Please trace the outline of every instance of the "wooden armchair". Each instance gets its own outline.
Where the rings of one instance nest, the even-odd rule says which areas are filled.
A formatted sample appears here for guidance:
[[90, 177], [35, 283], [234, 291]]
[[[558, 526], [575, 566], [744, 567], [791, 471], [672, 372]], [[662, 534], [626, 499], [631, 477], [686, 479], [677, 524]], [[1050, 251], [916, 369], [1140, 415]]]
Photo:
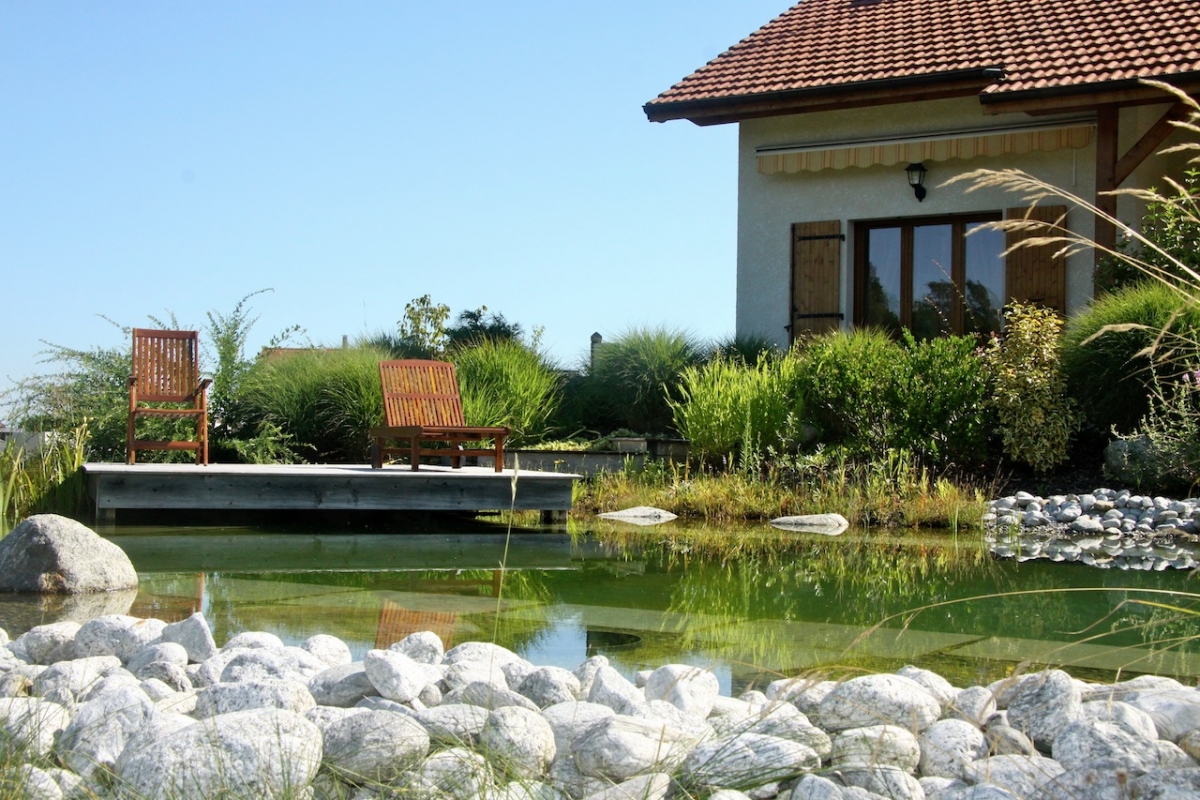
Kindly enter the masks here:
[[[198, 378], [198, 332], [192, 331], [133, 329], [132, 369], [129, 379], [129, 411], [127, 429], [128, 464], [135, 464], [137, 450], [196, 450], [196, 464], [208, 465], [207, 390], [212, 380]], [[170, 441], [140, 440], [135, 437], [135, 424], [138, 417], [196, 418], [196, 441]], [[174, 404], [174, 407], [147, 406], [142, 403]]]
[[[372, 428], [369, 435], [375, 441], [372, 450], [372, 467], [382, 468], [385, 458], [394, 455], [408, 455], [412, 470], [418, 470], [421, 456], [450, 456], [452, 468], [460, 468], [462, 456], [495, 456], [495, 472], [503, 471], [503, 443], [511, 431], [506, 427], [474, 427], [465, 425], [454, 365], [447, 362], [419, 360], [384, 361], [379, 364], [385, 411], [385, 425]], [[489, 449], [464, 449], [464, 443], [492, 438], [494, 445]], [[422, 442], [448, 443], [451, 449], [422, 448]], [[401, 447], [386, 447], [388, 440], [401, 440], [406, 443]]]

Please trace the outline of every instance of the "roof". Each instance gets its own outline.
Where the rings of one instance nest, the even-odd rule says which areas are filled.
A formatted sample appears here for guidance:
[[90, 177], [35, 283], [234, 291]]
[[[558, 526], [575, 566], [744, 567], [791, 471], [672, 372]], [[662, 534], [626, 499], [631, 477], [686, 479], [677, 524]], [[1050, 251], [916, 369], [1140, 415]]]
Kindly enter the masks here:
[[1085, 92], [1138, 78], [1200, 75], [1200, 0], [803, 0], [644, 106], [650, 119], [695, 118], [743, 104], [747, 116], [763, 116], [762, 101], [807, 97], [860, 94], [867, 91], [940, 86], [943, 93], [978, 94], [984, 103], [1034, 96]]

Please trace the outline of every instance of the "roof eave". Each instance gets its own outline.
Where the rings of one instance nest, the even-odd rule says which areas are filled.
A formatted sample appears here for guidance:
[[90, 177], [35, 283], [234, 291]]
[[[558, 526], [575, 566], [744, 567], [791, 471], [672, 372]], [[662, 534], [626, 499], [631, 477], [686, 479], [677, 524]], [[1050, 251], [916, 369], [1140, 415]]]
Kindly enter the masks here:
[[698, 125], [723, 124], [753, 118], [776, 116], [884, 103], [894, 103], [977, 94], [996, 81], [996, 70], [1003, 71], [1003, 66], [995, 65], [962, 70], [782, 91], [684, 101], [647, 103], [642, 107], [650, 122], [663, 122], [678, 119], [687, 119]]
[[1083, 108], [1106, 104], [1133, 105], [1166, 101], [1163, 90], [1146, 84], [1146, 80], [1153, 80], [1191, 91], [1200, 90], [1200, 71], [1182, 71], [1147, 77], [1041, 87], [1033, 89], [985, 92], [980, 95], [980, 101], [988, 113], [1056, 111], [1073, 108]]

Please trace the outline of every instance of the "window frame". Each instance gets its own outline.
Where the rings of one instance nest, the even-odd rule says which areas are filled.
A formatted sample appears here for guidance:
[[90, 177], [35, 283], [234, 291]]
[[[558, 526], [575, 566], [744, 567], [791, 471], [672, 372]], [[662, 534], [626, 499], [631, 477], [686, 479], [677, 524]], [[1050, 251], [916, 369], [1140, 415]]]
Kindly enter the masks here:
[[965, 322], [965, 312], [963, 300], [966, 274], [966, 229], [968, 225], [1002, 220], [1005, 216], [1002, 210], [959, 214], [897, 217], [854, 221], [854, 252], [853, 321], [856, 326], [865, 325], [869, 265], [868, 261], [869, 235], [872, 230], [898, 227], [900, 232], [900, 322], [903, 329], [912, 330], [913, 278], [913, 228], [931, 225], [951, 225], [951, 279], [956, 288], [951, 315], [951, 335], [962, 335]]

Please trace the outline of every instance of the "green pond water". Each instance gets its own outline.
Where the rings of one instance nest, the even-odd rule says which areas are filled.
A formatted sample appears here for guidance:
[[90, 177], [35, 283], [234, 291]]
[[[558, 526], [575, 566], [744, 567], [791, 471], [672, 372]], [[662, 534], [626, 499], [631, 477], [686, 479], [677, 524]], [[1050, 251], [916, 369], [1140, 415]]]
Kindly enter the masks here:
[[772, 679], [817, 670], [843, 675], [859, 670], [895, 669], [909, 663], [936, 670], [960, 686], [996, 679], [1023, 662], [1061, 665], [1080, 677], [1099, 679], [1149, 672], [1194, 678], [1200, 674], [1197, 618], [1165, 606], [1195, 607], [1197, 598], [1159, 592], [1196, 592], [1198, 583], [1186, 571], [1127, 572], [1048, 562], [997, 561], [985, 551], [978, 534], [894, 534], [853, 530], [835, 539], [777, 532], [765, 526], [726, 530], [670, 525], [647, 529], [613, 526], [580, 533], [516, 530], [506, 541], [505, 528], [467, 524], [419, 533], [327, 533], [303, 528], [116, 528], [104, 534], [128, 553], [142, 581], [137, 592], [82, 600], [0, 598], [0, 625], [14, 636], [41, 622], [118, 613], [177, 620], [202, 610], [220, 644], [242, 630], [268, 630], [293, 645], [318, 632], [343, 638], [357, 657], [417, 630], [434, 630], [450, 645], [470, 640], [495, 640], [537, 663], [573, 668], [590, 655], [603, 654], [626, 675], [673, 661], [713, 667], [726, 691], [737, 692]]

